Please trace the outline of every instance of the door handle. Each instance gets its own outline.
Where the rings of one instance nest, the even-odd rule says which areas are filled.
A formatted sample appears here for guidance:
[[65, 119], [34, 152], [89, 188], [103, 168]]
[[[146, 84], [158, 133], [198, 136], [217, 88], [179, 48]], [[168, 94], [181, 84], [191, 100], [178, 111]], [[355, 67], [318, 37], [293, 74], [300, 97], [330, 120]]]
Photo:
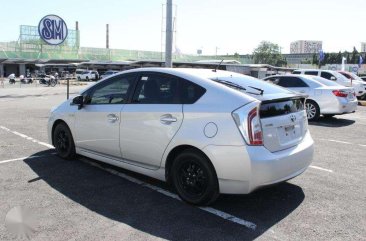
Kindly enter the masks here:
[[113, 123], [119, 120], [119, 117], [114, 114], [108, 114], [107, 117], [109, 122]]
[[161, 116], [160, 121], [162, 124], [169, 124], [173, 122], [177, 122], [177, 118], [176, 118], [169, 114]]

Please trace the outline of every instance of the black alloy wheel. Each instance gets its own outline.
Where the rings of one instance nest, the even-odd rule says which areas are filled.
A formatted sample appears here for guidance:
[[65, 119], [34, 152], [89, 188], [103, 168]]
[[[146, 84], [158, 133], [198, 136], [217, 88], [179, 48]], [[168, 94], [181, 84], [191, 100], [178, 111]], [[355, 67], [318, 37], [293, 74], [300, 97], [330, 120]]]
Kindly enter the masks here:
[[74, 158], [76, 154], [75, 149], [75, 147], [72, 135], [68, 127], [63, 123], [59, 123], [56, 127], [53, 134], [53, 143], [55, 147], [57, 154], [62, 158], [66, 159], [70, 159]]
[[216, 200], [219, 195], [218, 181], [216, 174], [212, 165], [203, 154], [195, 150], [187, 150], [177, 156], [173, 163], [171, 172], [173, 184], [179, 196], [188, 203], [196, 205], [208, 205]]

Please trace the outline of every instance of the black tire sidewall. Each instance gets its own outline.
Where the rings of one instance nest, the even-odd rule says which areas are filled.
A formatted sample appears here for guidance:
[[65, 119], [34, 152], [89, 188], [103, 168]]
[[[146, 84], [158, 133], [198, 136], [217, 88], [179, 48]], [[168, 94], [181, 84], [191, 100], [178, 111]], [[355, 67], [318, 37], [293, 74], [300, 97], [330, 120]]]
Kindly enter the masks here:
[[[64, 159], [72, 159], [74, 156], [75, 158], [75, 147], [73, 138], [70, 130], [69, 129], [65, 124], [61, 123], [56, 126], [54, 131], [53, 134], [53, 142], [58, 156], [59, 156]], [[70, 144], [67, 150], [68, 151], [63, 152], [59, 152], [61, 151], [57, 149], [56, 143], [56, 139], [57, 135], [62, 131], [63, 131], [67, 134], [68, 140]]]
[[[188, 203], [195, 205], [207, 205], [215, 201], [219, 193], [219, 189], [217, 176], [212, 165], [205, 156], [198, 152], [194, 150], [190, 151], [186, 151], [178, 155], [175, 159], [172, 165], [171, 172], [171, 178], [173, 185], [181, 199]], [[202, 195], [198, 197], [194, 197], [185, 192], [179, 183], [179, 177], [178, 173], [180, 169], [184, 164], [188, 162], [188, 161], [192, 161], [200, 165], [200, 166], [206, 174], [208, 182], [206, 191]]]

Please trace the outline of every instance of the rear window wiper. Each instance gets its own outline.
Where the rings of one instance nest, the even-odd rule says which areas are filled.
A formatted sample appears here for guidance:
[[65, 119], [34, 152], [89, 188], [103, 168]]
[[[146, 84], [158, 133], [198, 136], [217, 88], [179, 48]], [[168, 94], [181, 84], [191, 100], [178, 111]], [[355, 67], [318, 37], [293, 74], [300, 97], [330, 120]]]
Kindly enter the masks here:
[[[260, 93], [260, 95], [263, 95], [264, 91], [263, 89], [258, 88], [250, 86], [247, 86], [253, 89], [258, 90]], [[253, 94], [253, 93], [252, 92], [252, 94]]]
[[243, 87], [239, 85], [229, 81], [223, 80], [213, 80], [213, 81], [226, 85], [230, 87], [235, 88], [239, 90], [243, 90], [246, 91], [246, 88]]

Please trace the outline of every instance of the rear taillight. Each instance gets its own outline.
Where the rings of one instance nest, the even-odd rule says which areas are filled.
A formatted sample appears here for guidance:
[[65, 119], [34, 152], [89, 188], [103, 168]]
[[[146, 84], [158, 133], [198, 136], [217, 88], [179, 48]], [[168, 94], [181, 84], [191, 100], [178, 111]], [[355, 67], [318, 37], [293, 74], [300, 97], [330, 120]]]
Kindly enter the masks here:
[[263, 135], [259, 115], [259, 102], [253, 102], [240, 108], [236, 110], [232, 113], [233, 118], [245, 141], [249, 145], [263, 145]]
[[335, 96], [340, 97], [347, 97], [348, 95], [349, 94], [341, 90], [334, 90], [332, 91]]
[[259, 119], [258, 108], [256, 107], [249, 112], [248, 117], [248, 128], [249, 144], [252, 145], [263, 145], [263, 140], [262, 131]]

